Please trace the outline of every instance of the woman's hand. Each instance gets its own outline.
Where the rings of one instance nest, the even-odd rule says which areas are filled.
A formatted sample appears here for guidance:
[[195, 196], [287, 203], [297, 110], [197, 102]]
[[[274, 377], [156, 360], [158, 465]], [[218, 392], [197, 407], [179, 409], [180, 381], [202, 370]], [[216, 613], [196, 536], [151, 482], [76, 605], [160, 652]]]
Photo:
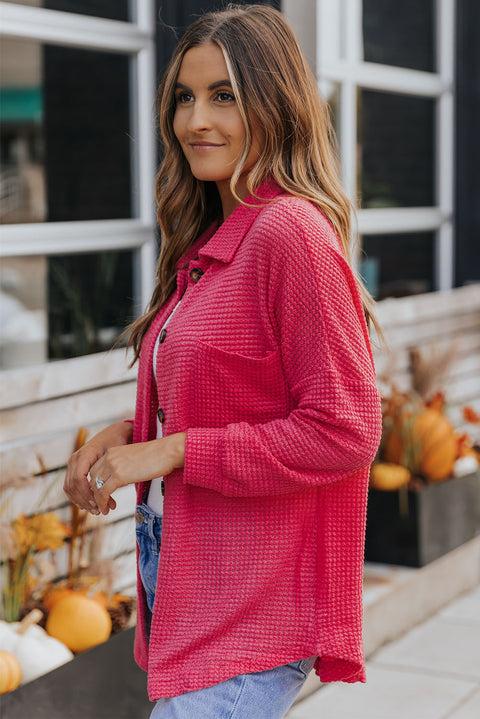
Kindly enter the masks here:
[[[111, 447], [126, 445], [131, 442], [133, 433], [133, 425], [129, 422], [119, 422], [109, 426], [91, 439], [82, 447], [71, 456], [68, 462], [64, 486], [64, 490], [70, 501], [80, 508], [85, 509], [93, 514], [99, 514], [99, 510], [90, 487], [87, 476], [91, 468], [105, 453]], [[113, 509], [116, 505], [112, 498], [109, 506]]]
[[[109, 448], [90, 469], [90, 488], [97, 506], [103, 514], [107, 514], [114, 501], [111, 495], [118, 488], [129, 484], [146, 481], [170, 474], [173, 470], [184, 466], [186, 433], [177, 433], [161, 438], [142, 443], [138, 443], [127, 446], [118, 446]], [[102, 484], [98, 488], [97, 481]]]

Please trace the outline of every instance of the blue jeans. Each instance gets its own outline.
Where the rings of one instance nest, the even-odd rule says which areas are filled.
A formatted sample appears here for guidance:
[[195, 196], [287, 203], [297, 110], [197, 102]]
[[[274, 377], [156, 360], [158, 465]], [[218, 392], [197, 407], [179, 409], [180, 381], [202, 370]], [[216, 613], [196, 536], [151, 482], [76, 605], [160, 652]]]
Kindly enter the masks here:
[[141, 578], [146, 594], [147, 604], [152, 613], [156, 589], [159, 556], [161, 541], [162, 517], [158, 515], [143, 501], [141, 504], [136, 506], [136, 537], [139, 549], [139, 570]]
[[195, 691], [185, 693], [175, 697], [159, 699], [152, 712], [150, 719], [282, 719], [291, 706], [302, 688], [308, 673], [313, 667], [316, 656], [269, 670], [239, 675], [209, 687]]
[[[281, 719], [292, 705], [314, 664], [316, 657], [312, 657], [268, 670], [238, 675], [209, 687], [175, 696], [158, 700], [151, 715], [151, 719], [261, 719]], [[154, 513], [144, 501], [136, 509], [136, 533], [139, 550], [139, 570], [146, 594], [148, 607], [153, 611], [156, 587], [161, 536], [162, 518]]]

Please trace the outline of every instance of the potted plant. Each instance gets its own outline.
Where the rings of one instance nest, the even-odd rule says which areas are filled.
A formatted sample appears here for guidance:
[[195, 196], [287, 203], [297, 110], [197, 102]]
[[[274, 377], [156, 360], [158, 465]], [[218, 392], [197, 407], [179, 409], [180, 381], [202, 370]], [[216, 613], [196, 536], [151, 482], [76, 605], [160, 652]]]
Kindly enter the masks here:
[[[429, 394], [435, 381], [439, 378], [438, 361], [427, 360], [414, 348], [411, 352], [412, 368], [412, 389], [402, 393], [393, 382], [382, 401], [383, 434], [378, 456], [371, 469], [368, 509], [365, 557], [369, 561], [412, 566], [422, 566], [480, 534], [480, 495], [479, 448], [469, 434], [457, 431], [447, 416], [445, 393], [439, 391]], [[463, 409], [463, 422], [480, 426], [480, 418], [470, 406]], [[447, 363], [443, 358], [443, 370]]]
[[[68, 716], [74, 680], [87, 693], [84, 679], [78, 683], [78, 667], [67, 668], [66, 663], [87, 665], [105, 662], [110, 666], [123, 656], [130, 669], [135, 669], [133, 659], [133, 629], [111, 648], [104, 647], [99, 654], [94, 654], [110, 637], [133, 625], [134, 601], [131, 597], [113, 591], [112, 560], [101, 560], [85, 568], [83, 559], [87, 533], [92, 534], [87, 525], [88, 513], [70, 505], [70, 523], [61, 521], [55, 512], [37, 511], [30, 515], [22, 514], [0, 526], [5, 574], [4, 590], [0, 593], [0, 645], [3, 652], [0, 658], [0, 689], [2, 709], [11, 718], [28, 714], [27, 707], [35, 706], [36, 716]], [[56, 552], [68, 543], [68, 576], [60, 581], [52, 581], [58, 574]], [[78, 432], [75, 449], [86, 441], [86, 433], [83, 429]], [[62, 674], [64, 685], [60, 694], [54, 691]], [[140, 697], [145, 694], [143, 673], [139, 671], [141, 678]], [[97, 687], [97, 702], [101, 700], [101, 688]], [[49, 491], [48, 487], [39, 503], [40, 507]], [[95, 696], [95, 688], [90, 686], [90, 695]], [[59, 703], [59, 695], [64, 695], [64, 704]], [[123, 716], [121, 707], [114, 716]], [[86, 677], [99, 676], [86, 671]], [[109, 710], [113, 711], [112, 696]], [[115, 673], [117, 681], [121, 674]]]

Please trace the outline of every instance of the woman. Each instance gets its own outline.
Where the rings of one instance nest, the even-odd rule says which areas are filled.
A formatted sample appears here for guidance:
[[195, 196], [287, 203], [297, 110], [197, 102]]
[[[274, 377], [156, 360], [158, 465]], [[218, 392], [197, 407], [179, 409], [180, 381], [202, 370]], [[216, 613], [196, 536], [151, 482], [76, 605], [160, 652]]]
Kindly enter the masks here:
[[135, 658], [148, 673], [149, 698], [158, 700], [152, 717], [226, 717], [274, 719], [285, 715], [312, 666], [322, 681], [365, 681], [361, 632], [363, 551], [368, 474], [381, 434], [380, 408], [368, 338], [369, 297], [352, 272], [349, 256], [351, 207], [339, 184], [328, 115], [296, 39], [280, 13], [265, 5], [233, 7], [201, 17], [184, 35], [168, 67], [159, 92], [160, 125], [166, 153], [157, 178], [158, 217], [163, 239], [156, 287], [147, 313], [132, 325], [130, 341], [139, 364], [135, 421], [114, 424], [89, 441], [69, 462], [65, 491], [78, 506], [105, 514], [115, 508], [114, 489], [136, 482], [139, 579], [139, 604]]

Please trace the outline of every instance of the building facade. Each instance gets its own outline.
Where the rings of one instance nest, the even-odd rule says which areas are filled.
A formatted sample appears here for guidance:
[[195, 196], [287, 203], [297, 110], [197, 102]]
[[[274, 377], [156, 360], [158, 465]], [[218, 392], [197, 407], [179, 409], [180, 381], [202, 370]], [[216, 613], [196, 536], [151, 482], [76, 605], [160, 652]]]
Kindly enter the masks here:
[[[180, 32], [201, 12], [222, 5], [218, 2], [141, 0], [23, 0], [0, 3], [2, 26], [1, 61], [1, 165], [0, 221], [2, 225], [1, 316], [0, 367], [36, 364], [93, 353], [109, 348], [125, 324], [144, 308], [152, 289], [156, 250], [153, 185], [158, 156], [155, 121], [155, 88]], [[479, 147], [477, 128], [480, 123], [480, 8], [476, 0], [333, 0], [284, 0], [281, 8], [296, 28], [332, 112], [340, 147], [344, 185], [358, 208], [358, 227], [363, 251], [356, 257], [368, 287], [377, 299], [447, 289], [480, 280]]]

